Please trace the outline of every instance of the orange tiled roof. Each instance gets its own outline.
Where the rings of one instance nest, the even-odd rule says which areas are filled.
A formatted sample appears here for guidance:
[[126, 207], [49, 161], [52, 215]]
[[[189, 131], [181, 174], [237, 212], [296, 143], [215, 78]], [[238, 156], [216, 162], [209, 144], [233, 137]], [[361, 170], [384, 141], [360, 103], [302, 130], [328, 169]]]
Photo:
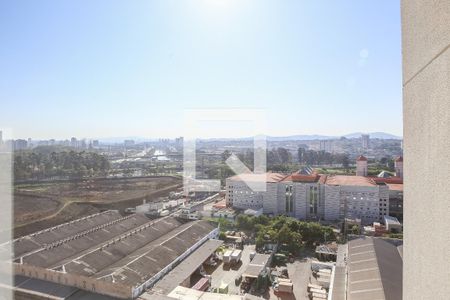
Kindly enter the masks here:
[[387, 184], [389, 188], [389, 190], [398, 191], [403, 191], [403, 184]]
[[269, 172], [265, 174], [257, 174], [251, 173], [235, 175], [230, 178], [232, 180], [244, 181], [255, 182], [259, 182], [265, 179], [265, 182], [272, 183], [274, 183], [282, 181], [287, 176], [279, 173], [273, 173]]
[[399, 177], [390, 177], [386, 178], [380, 177], [368, 177], [377, 183], [396, 184], [403, 184], [403, 179]]
[[320, 177], [321, 176], [316, 173], [311, 175], [307, 175], [295, 173], [292, 174], [283, 179], [283, 181], [302, 182], [317, 182], [319, 179]]
[[214, 208], [219, 209], [225, 208], [227, 207], [226, 200], [224, 199], [218, 202], [213, 205]]
[[376, 186], [376, 182], [371, 178], [362, 176], [357, 176], [339, 175], [335, 175], [333, 176], [328, 176], [325, 182], [325, 184], [330, 185], [334, 185], [353, 186]]
[[365, 156], [361, 155], [357, 157], [356, 161], [367, 161], [367, 158]]

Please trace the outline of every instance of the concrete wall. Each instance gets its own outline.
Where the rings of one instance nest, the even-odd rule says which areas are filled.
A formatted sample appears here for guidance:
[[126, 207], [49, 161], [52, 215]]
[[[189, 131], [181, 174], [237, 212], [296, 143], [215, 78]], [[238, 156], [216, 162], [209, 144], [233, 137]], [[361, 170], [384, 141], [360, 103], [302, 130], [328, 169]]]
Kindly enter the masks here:
[[294, 193], [295, 213], [295, 217], [299, 219], [306, 219], [307, 215], [308, 204], [306, 200], [307, 199], [308, 187], [307, 185], [300, 183], [295, 183], [294, 186]]
[[263, 213], [266, 214], [274, 214], [274, 215], [278, 214], [278, 204], [277, 200], [278, 194], [278, 184], [276, 183], [267, 183], [266, 187], [266, 191], [263, 195]]
[[[341, 186], [340, 195], [340, 202], [346, 203], [346, 209], [345, 216], [352, 218], [357, 218], [361, 219], [362, 224], [367, 225], [371, 224], [376, 221], [380, 221], [380, 212], [379, 208], [380, 200], [380, 187], [378, 186], [373, 187], [359, 186]], [[388, 191], [386, 188], [385, 196], [386, 200], [388, 197]], [[386, 206], [386, 214], [388, 211], [388, 206]], [[361, 207], [363, 208], [361, 211]]]
[[449, 171], [450, 166], [450, 0], [402, 0], [403, 88], [404, 122], [404, 239], [404, 279], [403, 299], [450, 299], [450, 261], [449, 257], [450, 241], [450, 195]]
[[227, 197], [227, 205], [229, 205], [239, 209], [249, 209], [247, 208], [255, 209], [259, 209], [263, 207], [263, 196], [264, 192], [255, 192], [246, 185], [243, 181], [237, 180], [233, 180], [227, 179], [227, 189], [226, 193]]
[[340, 212], [341, 208], [340, 193], [340, 186], [333, 186], [325, 185], [323, 190], [324, 192], [322, 197], [324, 197], [324, 219], [328, 221], [330, 221], [339, 220], [341, 217]]
[[120, 284], [88, 277], [72, 274], [59, 272], [30, 265], [13, 263], [14, 274], [20, 275], [52, 282], [75, 287], [85, 290], [97, 293], [125, 299], [131, 298], [132, 294], [132, 287]]

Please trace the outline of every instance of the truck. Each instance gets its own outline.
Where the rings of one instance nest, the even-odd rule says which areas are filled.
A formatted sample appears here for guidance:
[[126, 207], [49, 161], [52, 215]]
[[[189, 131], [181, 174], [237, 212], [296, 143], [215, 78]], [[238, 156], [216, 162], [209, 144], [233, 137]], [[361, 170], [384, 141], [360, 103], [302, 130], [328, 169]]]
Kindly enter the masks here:
[[202, 277], [192, 288], [192, 289], [200, 291], [206, 291], [210, 286], [210, 280], [208, 278]]
[[231, 255], [230, 262], [230, 263], [235, 264], [239, 263], [240, 259], [241, 261], [242, 250], [234, 250]]
[[287, 293], [292, 294], [293, 292], [293, 284], [291, 280], [290, 279], [286, 279], [278, 278], [278, 281], [276, 285], [275, 286], [275, 291], [278, 293]]
[[293, 283], [291, 282], [279, 282], [278, 289], [279, 292], [289, 293], [293, 293]]
[[231, 261], [231, 256], [233, 252], [233, 250], [226, 250], [224, 254], [223, 255], [223, 263], [226, 264], [230, 263]]

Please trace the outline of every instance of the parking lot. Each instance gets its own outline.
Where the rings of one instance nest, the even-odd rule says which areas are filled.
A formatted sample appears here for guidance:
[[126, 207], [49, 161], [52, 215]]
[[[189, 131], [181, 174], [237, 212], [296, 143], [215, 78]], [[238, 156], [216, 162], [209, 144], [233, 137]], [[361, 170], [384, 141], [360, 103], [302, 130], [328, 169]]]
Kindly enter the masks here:
[[[287, 263], [288, 274], [294, 285], [293, 294], [275, 294], [271, 287], [268, 292], [263, 297], [270, 300], [274, 299], [281, 300], [309, 300], [307, 288], [308, 283], [312, 282], [315, 283], [314, 277], [312, 276], [311, 265], [312, 257], [304, 257], [296, 260], [292, 263]], [[243, 274], [250, 261], [250, 253], [255, 250], [255, 245], [246, 245], [243, 250], [241, 259], [241, 263], [233, 267], [225, 266], [222, 262], [213, 268], [207, 269], [207, 272], [211, 275], [212, 279], [211, 284], [212, 288], [218, 288], [224, 284], [228, 284], [228, 294], [239, 294], [240, 290], [239, 285], [235, 285], [235, 279]]]
[[243, 273], [247, 267], [250, 261], [250, 252], [254, 251], [255, 247], [254, 245], [245, 245], [242, 252], [241, 261], [238, 265], [231, 267], [225, 266], [221, 263], [213, 270], [209, 270], [212, 277], [212, 282], [211, 284], [212, 288], [216, 288], [220, 287], [223, 283], [228, 284], [228, 288], [229, 294], [239, 294], [239, 286], [235, 286], [235, 279]]

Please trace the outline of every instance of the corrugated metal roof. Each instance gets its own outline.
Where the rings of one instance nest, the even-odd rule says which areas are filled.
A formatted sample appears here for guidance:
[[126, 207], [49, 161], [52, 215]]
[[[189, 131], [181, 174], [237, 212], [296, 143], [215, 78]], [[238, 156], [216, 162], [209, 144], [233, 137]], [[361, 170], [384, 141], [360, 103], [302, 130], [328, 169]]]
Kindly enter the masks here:
[[398, 251], [397, 247], [381, 239], [369, 237], [354, 240], [349, 242], [348, 251], [348, 257], [347, 300], [369, 300], [378, 299], [393, 300], [402, 299], [402, 259]]

